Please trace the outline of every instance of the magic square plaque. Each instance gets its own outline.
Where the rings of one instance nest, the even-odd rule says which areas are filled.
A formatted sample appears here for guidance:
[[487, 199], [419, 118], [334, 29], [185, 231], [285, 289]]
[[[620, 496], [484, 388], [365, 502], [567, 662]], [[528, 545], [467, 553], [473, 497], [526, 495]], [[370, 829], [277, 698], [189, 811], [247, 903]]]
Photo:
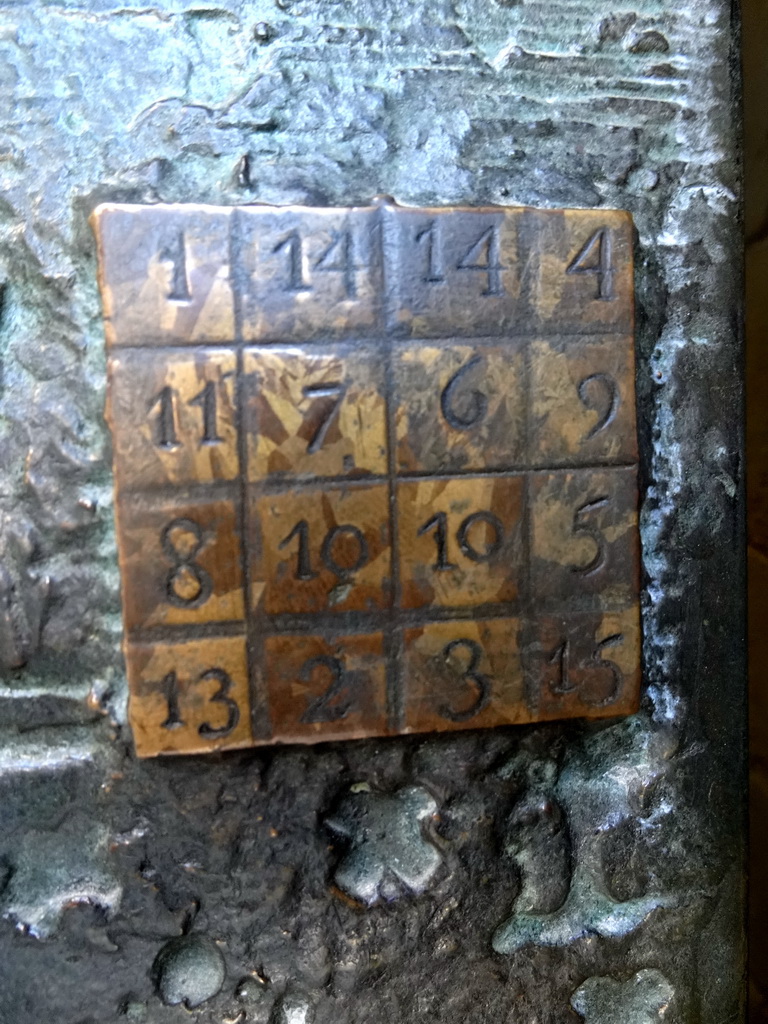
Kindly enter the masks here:
[[94, 213], [109, 360], [108, 418], [112, 433], [130, 718], [140, 756], [507, 725], [560, 718], [616, 716], [637, 710], [640, 684], [639, 549], [633, 323], [632, 219], [625, 211], [481, 207], [405, 208], [386, 200], [367, 208], [240, 207], [104, 205]]

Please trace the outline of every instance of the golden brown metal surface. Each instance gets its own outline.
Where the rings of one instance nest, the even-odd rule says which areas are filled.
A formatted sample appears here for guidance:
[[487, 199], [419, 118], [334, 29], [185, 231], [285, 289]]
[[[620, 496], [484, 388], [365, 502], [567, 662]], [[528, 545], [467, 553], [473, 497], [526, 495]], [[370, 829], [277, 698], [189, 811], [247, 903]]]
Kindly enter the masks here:
[[563, 717], [624, 715], [637, 708], [640, 682], [639, 553], [634, 367], [631, 218], [624, 212], [487, 208], [406, 209], [384, 200], [368, 209], [245, 208], [101, 206], [94, 215], [109, 355], [109, 392], [131, 721], [139, 755], [502, 725]]

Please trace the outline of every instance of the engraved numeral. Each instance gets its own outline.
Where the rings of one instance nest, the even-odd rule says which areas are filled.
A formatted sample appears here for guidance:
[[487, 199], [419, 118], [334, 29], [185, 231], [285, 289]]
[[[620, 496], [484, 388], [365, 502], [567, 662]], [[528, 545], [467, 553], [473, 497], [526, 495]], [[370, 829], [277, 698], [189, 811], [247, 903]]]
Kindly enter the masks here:
[[553, 693], [557, 695], [563, 695], [574, 691], [577, 687], [571, 682], [570, 675], [570, 642], [567, 638], [553, 651], [549, 659], [550, 664], [556, 664], [558, 672], [557, 679], [550, 684], [550, 688]]
[[322, 402], [321, 417], [317, 427], [307, 446], [307, 453], [313, 454], [322, 449], [325, 438], [332, 423], [339, 413], [346, 391], [346, 383], [337, 383], [309, 385], [303, 388], [304, 397], [312, 400], [323, 399], [332, 399], [330, 403]]
[[170, 386], [166, 386], [152, 399], [149, 408], [150, 414], [157, 405], [158, 409], [155, 425], [155, 444], [159, 447], [166, 449], [171, 449], [179, 446], [176, 430], [174, 400], [173, 390]]
[[[330, 529], [324, 537], [320, 551], [320, 557], [323, 564], [327, 569], [340, 579], [348, 579], [369, 561], [369, 549], [364, 534], [353, 524], [341, 524]], [[286, 548], [294, 538], [298, 538], [298, 546], [295, 579], [306, 581], [316, 578], [318, 573], [312, 569], [310, 549], [310, 529], [307, 520], [300, 520], [278, 546], [279, 550]], [[340, 540], [344, 545], [346, 558], [343, 563], [338, 560], [338, 545]], [[350, 538], [352, 543], [343, 543], [343, 538]], [[355, 553], [350, 557], [350, 547], [355, 547]]]
[[465, 377], [482, 361], [480, 356], [474, 356], [471, 360], [454, 373], [441, 393], [440, 402], [442, 414], [451, 427], [460, 430], [467, 430], [479, 424], [484, 418], [487, 412], [488, 404], [487, 396], [478, 390], [473, 390], [463, 396], [461, 390]]
[[310, 702], [299, 720], [303, 723], [308, 724], [336, 722], [346, 717], [352, 706], [352, 700], [348, 697], [344, 701], [337, 700], [349, 686], [350, 680], [339, 658], [326, 655], [320, 655], [308, 659], [301, 668], [300, 676], [301, 682], [310, 683], [317, 669], [325, 670], [330, 676], [329, 685], [321, 694]]
[[[456, 533], [456, 540], [463, 555], [473, 562], [482, 563], [492, 560], [500, 551], [504, 540], [504, 527], [499, 518], [489, 511], [479, 511], [466, 517], [461, 523]], [[425, 522], [417, 531], [417, 535], [421, 536], [434, 530], [437, 553], [437, 559], [432, 568], [439, 571], [455, 569], [456, 565], [448, 559], [447, 515], [443, 512], [438, 512]], [[479, 524], [486, 524], [486, 535], [490, 529], [492, 535], [490, 539], [486, 536], [482, 548], [477, 547], [471, 537], [472, 530]]]
[[[327, 533], [321, 548], [321, 558], [325, 566], [338, 577], [343, 579], [351, 576], [366, 564], [369, 559], [369, 552], [367, 542], [363, 534], [356, 526], [350, 524], [336, 525]], [[338, 540], [344, 536], [352, 538], [358, 553], [349, 564], [343, 565], [338, 562], [334, 553]]]
[[435, 540], [437, 548], [437, 559], [432, 568], [439, 571], [454, 569], [458, 566], [448, 560], [447, 551], [448, 544], [447, 535], [447, 516], [445, 512], [438, 512], [424, 523], [417, 531], [417, 535], [421, 536], [433, 530], [435, 531]]
[[[215, 727], [206, 721], [197, 728], [199, 735], [209, 738], [223, 737], [233, 731], [240, 719], [240, 707], [229, 695], [232, 685], [231, 677], [223, 670], [218, 668], [212, 668], [203, 672], [197, 679], [198, 684], [211, 681], [219, 683], [219, 688], [210, 698], [210, 702], [223, 704], [228, 710], [227, 722], [222, 727]], [[179, 690], [177, 673], [171, 670], [159, 684], [168, 708], [167, 718], [161, 723], [161, 728], [172, 730], [183, 727], [185, 723], [181, 716], [179, 704]]]
[[287, 282], [284, 287], [284, 291], [293, 292], [311, 291], [311, 285], [304, 278], [304, 253], [303, 240], [298, 231], [294, 230], [274, 246], [272, 250], [274, 254], [285, 252], [287, 257]]
[[613, 681], [613, 685], [608, 695], [601, 700], [590, 700], [585, 698], [585, 702], [597, 707], [609, 705], [617, 699], [623, 680], [623, 674], [618, 666], [614, 661], [602, 657], [602, 652], [610, 648], [620, 646], [624, 640], [623, 634], [613, 634], [598, 643], [590, 659], [590, 663], [597, 667], [605, 667], [610, 671]]
[[[601, 699], [590, 698], [587, 694], [579, 696], [583, 703], [596, 707], [606, 706], [614, 702], [618, 697], [623, 679], [623, 673], [615, 662], [602, 656], [605, 650], [622, 645], [624, 638], [623, 634], [613, 634], [598, 642], [587, 660], [584, 667], [607, 670], [611, 673], [612, 685], [608, 694]], [[572, 681], [570, 661], [571, 655], [570, 640], [566, 639], [556, 647], [549, 657], [549, 663], [557, 666], [557, 675], [550, 683], [550, 689], [552, 693], [559, 696], [575, 692], [579, 687]]]
[[170, 671], [163, 679], [160, 684], [167, 707], [168, 711], [166, 719], [161, 724], [161, 728], [170, 730], [182, 727], [185, 724], [181, 716], [179, 704], [179, 692], [177, 675], [175, 671]]
[[[494, 514], [488, 511], [478, 511], [464, 519], [457, 532], [457, 540], [462, 553], [469, 559], [477, 563], [488, 562], [498, 553], [502, 546], [504, 532], [502, 523]], [[474, 546], [470, 538], [470, 532], [474, 526], [481, 523], [485, 524], [492, 533], [492, 539], [484, 541], [484, 549], [479, 549]]]
[[614, 300], [613, 282], [614, 274], [612, 259], [612, 239], [610, 229], [602, 228], [594, 232], [578, 252], [566, 269], [566, 274], [593, 275], [597, 277], [597, 290], [596, 299], [606, 301]]
[[240, 720], [240, 709], [236, 701], [229, 696], [232, 685], [231, 677], [224, 671], [218, 668], [212, 668], [203, 673], [199, 678], [200, 682], [214, 681], [219, 683], [219, 688], [210, 698], [210, 703], [219, 703], [225, 706], [228, 712], [227, 722], [222, 727], [213, 727], [207, 722], [201, 724], [198, 729], [199, 735], [210, 738], [225, 736], [234, 730]]
[[[159, 448], [170, 449], [182, 447], [177, 432], [176, 394], [170, 386], [165, 386], [152, 400], [149, 406], [150, 414], [157, 406], [157, 412], [154, 427], [155, 443]], [[202, 426], [201, 443], [208, 445], [221, 443], [222, 439], [219, 435], [217, 426], [218, 416], [217, 383], [209, 380], [200, 392], [186, 404], [200, 408], [202, 417]]]
[[159, 254], [159, 260], [171, 264], [170, 282], [166, 297], [170, 301], [181, 303], [189, 303], [192, 298], [187, 273], [185, 232], [180, 230], [171, 241], [162, 247]]
[[208, 572], [195, 562], [195, 558], [203, 546], [204, 540], [201, 528], [195, 521], [184, 516], [171, 521], [162, 531], [160, 539], [162, 550], [172, 563], [173, 567], [166, 576], [165, 591], [168, 602], [177, 607], [188, 609], [200, 607], [210, 597], [213, 590], [213, 582]]
[[314, 268], [320, 271], [334, 271], [341, 272], [346, 296], [351, 299], [357, 298], [357, 289], [355, 273], [356, 267], [354, 262], [353, 239], [351, 230], [346, 229], [341, 231], [332, 230], [332, 241], [314, 264]]
[[207, 445], [219, 443], [223, 440], [217, 433], [217, 393], [216, 384], [212, 381], [208, 381], [200, 392], [188, 402], [189, 406], [197, 406], [201, 409], [203, 430], [202, 437], [202, 443]]
[[295, 578], [299, 580], [306, 581], [316, 578], [318, 573], [312, 570], [309, 546], [309, 523], [302, 518], [290, 532], [277, 546], [281, 550], [289, 546], [294, 537], [298, 539], [297, 560]]
[[443, 658], [448, 664], [453, 654], [463, 649], [468, 656], [468, 662], [462, 673], [462, 678], [477, 689], [477, 696], [474, 702], [466, 709], [458, 711], [444, 704], [438, 709], [441, 716], [451, 721], [458, 723], [468, 721], [486, 708], [490, 702], [492, 693], [492, 683], [489, 677], [479, 672], [478, 668], [482, 657], [482, 649], [476, 641], [465, 638], [459, 638], [448, 643], [443, 651]]
[[487, 277], [487, 283], [485, 289], [481, 292], [481, 296], [499, 296], [504, 294], [501, 277], [501, 271], [505, 269], [500, 262], [500, 239], [498, 226], [494, 225], [486, 229], [456, 265], [458, 270], [484, 272]]
[[581, 401], [587, 408], [598, 413], [598, 421], [585, 436], [584, 440], [590, 439], [610, 425], [615, 418], [620, 402], [619, 390], [616, 381], [610, 376], [604, 373], [595, 373], [584, 378], [578, 385], [578, 394]]
[[426, 251], [426, 271], [422, 278], [423, 283], [430, 284], [442, 283], [445, 279], [442, 269], [440, 257], [440, 249], [439, 226], [437, 221], [432, 220], [421, 230], [415, 236], [416, 243], [422, 245]]
[[577, 508], [574, 513], [572, 530], [574, 534], [587, 536], [594, 542], [596, 549], [594, 556], [589, 562], [581, 566], [571, 566], [572, 571], [584, 576], [590, 576], [601, 570], [605, 565], [607, 558], [607, 549], [606, 540], [603, 534], [598, 528], [588, 521], [589, 516], [608, 506], [610, 498], [602, 497], [587, 502]]

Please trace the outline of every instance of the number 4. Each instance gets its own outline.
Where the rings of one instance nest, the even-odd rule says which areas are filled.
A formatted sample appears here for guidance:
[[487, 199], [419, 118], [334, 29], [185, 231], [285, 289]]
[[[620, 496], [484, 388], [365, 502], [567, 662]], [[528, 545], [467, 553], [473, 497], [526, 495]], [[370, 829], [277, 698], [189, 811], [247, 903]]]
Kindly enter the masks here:
[[593, 275], [597, 277], [597, 290], [596, 299], [605, 301], [609, 301], [615, 298], [613, 287], [612, 240], [610, 231], [606, 228], [600, 228], [591, 235], [567, 267], [566, 274], [573, 275]]

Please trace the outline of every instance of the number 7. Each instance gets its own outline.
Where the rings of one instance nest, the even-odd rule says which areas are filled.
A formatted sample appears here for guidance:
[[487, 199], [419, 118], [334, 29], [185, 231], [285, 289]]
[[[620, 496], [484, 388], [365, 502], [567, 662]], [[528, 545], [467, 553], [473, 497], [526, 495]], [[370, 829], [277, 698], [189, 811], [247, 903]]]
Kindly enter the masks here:
[[346, 383], [339, 383], [308, 385], [303, 388], [304, 397], [310, 399], [325, 399], [329, 398], [334, 400], [332, 404], [326, 405], [322, 411], [320, 421], [307, 447], [307, 453], [314, 454], [322, 448], [326, 436], [332, 422], [337, 415], [346, 392]]

